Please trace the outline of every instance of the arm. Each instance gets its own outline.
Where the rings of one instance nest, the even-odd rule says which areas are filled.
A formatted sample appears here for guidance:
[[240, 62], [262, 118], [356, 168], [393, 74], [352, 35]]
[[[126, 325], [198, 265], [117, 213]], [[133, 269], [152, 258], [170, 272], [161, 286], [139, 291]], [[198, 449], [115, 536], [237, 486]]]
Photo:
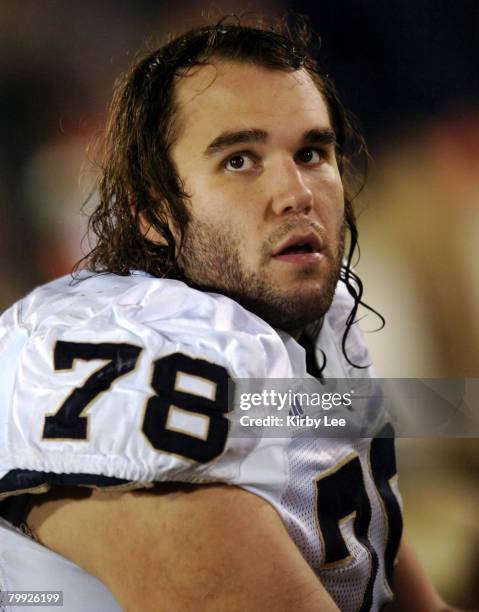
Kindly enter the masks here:
[[454, 612], [456, 609], [445, 604], [434, 588], [416, 556], [413, 549], [406, 539], [403, 536], [398, 556], [398, 561], [395, 568], [394, 575], [394, 603], [386, 608], [388, 612]]
[[124, 493], [94, 492], [89, 498], [49, 500], [32, 509], [28, 523], [42, 543], [73, 561], [107, 585], [124, 610], [206, 611], [210, 612], [227, 610], [247, 612], [265, 609], [277, 612], [332, 612], [338, 609], [290, 538], [280, 518], [271, 505], [262, 499], [239, 488], [222, 485], [182, 486], [167, 486], [159, 490]]

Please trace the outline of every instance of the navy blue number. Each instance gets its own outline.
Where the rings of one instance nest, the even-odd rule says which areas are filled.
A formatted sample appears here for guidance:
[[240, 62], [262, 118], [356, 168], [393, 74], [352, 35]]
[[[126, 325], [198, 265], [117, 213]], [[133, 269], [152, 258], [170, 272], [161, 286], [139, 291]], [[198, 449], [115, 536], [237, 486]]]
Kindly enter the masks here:
[[[155, 449], [177, 454], [195, 461], [204, 463], [212, 460], [223, 452], [228, 432], [229, 422], [225, 415], [228, 410], [228, 374], [225, 368], [201, 359], [193, 359], [180, 353], [176, 353], [155, 361], [151, 385], [156, 393], [147, 403], [143, 425], [143, 432]], [[197, 437], [169, 426], [169, 415], [178, 408], [193, 417], [200, 417], [204, 422], [204, 435]], [[199, 379], [212, 391], [208, 394], [198, 393], [182, 389], [176, 377], [180, 374]]]
[[[229, 422], [225, 415], [228, 410], [228, 374], [225, 368], [201, 359], [195, 359], [176, 353], [154, 361], [151, 385], [156, 394], [147, 401], [142, 427], [142, 431], [155, 449], [179, 455], [204, 464], [223, 453], [229, 428]], [[88, 417], [84, 411], [100, 394], [108, 390], [116, 379], [132, 371], [135, 367], [141, 352], [140, 347], [124, 343], [84, 343], [57, 341], [54, 351], [54, 371], [63, 371], [73, 369], [75, 360], [108, 360], [107, 364], [94, 371], [80, 387], [74, 388], [56, 412], [45, 417], [43, 440], [67, 439], [74, 440], [88, 440]], [[176, 426], [168, 419], [175, 411], [184, 417], [198, 420], [203, 429], [200, 436]], [[196, 388], [182, 386], [181, 381], [185, 378], [199, 383]]]
[[[371, 570], [360, 611], [364, 612], [371, 609], [374, 583], [378, 569], [378, 556], [367, 536], [371, 519], [371, 506], [366, 490], [359, 456], [354, 455], [337, 468], [316, 480], [317, 515], [324, 554], [324, 568], [345, 564], [351, 556], [340, 530], [340, 524], [347, 517], [353, 515], [353, 530], [358, 541], [368, 550], [371, 560]], [[393, 564], [399, 548], [402, 531], [402, 518], [399, 503], [390, 486], [390, 481], [396, 474], [393, 432], [392, 426], [388, 425], [371, 441], [370, 452], [371, 473], [384, 508], [387, 524], [387, 540], [384, 554], [385, 560], [386, 577], [391, 589], [393, 581]]]
[[364, 612], [372, 606], [373, 587], [378, 567], [378, 556], [368, 539], [368, 530], [371, 518], [371, 507], [366, 493], [362, 469], [358, 456], [354, 456], [335, 471], [317, 480], [317, 514], [322, 538], [326, 568], [347, 562], [351, 556], [340, 530], [340, 521], [353, 514], [353, 528], [357, 539], [369, 552], [371, 559], [371, 570], [360, 611]]
[[139, 347], [125, 343], [105, 343], [97, 344], [61, 341], [57, 341], [54, 351], [54, 365], [55, 371], [70, 370], [76, 359], [87, 361], [96, 360], [108, 360], [108, 363], [91, 374], [82, 386], [74, 389], [69, 395], [55, 414], [46, 416], [43, 433], [43, 439], [63, 439], [86, 440], [88, 436], [88, 417], [81, 414], [98, 395], [108, 390], [114, 381], [121, 376], [128, 373], [134, 369], [141, 351]]

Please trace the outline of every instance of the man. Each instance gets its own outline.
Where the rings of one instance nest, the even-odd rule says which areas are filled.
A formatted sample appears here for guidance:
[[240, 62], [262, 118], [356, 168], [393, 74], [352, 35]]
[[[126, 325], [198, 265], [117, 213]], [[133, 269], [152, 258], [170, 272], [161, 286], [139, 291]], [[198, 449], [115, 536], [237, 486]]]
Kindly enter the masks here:
[[[0, 488], [4, 499], [1, 548], [3, 589], [63, 589], [66, 610], [296, 610], [301, 611], [378, 610], [394, 598], [398, 610], [446, 610], [404, 544], [397, 556], [401, 530], [400, 503], [394, 482], [395, 464], [391, 438], [234, 438], [228, 416], [227, 380], [243, 378], [350, 378], [371, 376], [367, 352], [354, 320], [362, 288], [350, 265], [357, 237], [347, 178], [347, 150], [353, 132], [332, 85], [307, 51], [307, 39], [267, 29], [220, 25], [188, 32], [137, 63], [117, 88], [108, 125], [99, 205], [90, 222], [99, 239], [87, 262], [92, 273], [80, 272], [74, 284], [63, 278], [38, 289], [6, 313], [2, 321], [2, 378]], [[36, 541], [15, 531], [9, 524], [25, 523]], [[349, 252], [343, 265], [346, 228], [349, 232]]]

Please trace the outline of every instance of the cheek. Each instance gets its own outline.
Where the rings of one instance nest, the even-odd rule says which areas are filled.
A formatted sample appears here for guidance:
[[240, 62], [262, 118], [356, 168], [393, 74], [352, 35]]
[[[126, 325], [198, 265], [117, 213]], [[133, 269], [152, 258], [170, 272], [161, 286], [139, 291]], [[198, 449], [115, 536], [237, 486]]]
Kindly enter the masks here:
[[205, 223], [210, 223], [216, 227], [220, 226], [230, 228], [230, 233], [234, 233], [241, 237], [241, 243], [253, 242], [260, 233], [261, 225], [261, 209], [257, 204], [257, 194], [242, 190], [237, 187], [233, 188], [227, 188], [223, 185], [217, 186], [213, 181], [199, 188], [195, 189], [190, 200], [191, 211], [195, 218]]
[[344, 192], [342, 182], [338, 173], [337, 175], [333, 174], [322, 182], [318, 187], [316, 200], [318, 204], [318, 211], [324, 222], [330, 225], [331, 228], [342, 225], [344, 217], [345, 206], [344, 199]]
[[195, 217], [205, 222], [217, 222], [227, 220], [235, 215], [237, 207], [233, 195], [223, 188], [216, 184], [216, 181], [208, 180], [207, 177], [198, 175], [194, 181], [190, 179], [186, 185], [187, 192], [190, 196], [190, 205], [192, 213]]
[[344, 199], [344, 191], [342, 179], [338, 168], [336, 164], [333, 165], [328, 169], [330, 170], [326, 177], [326, 187], [328, 190], [332, 199], [338, 204], [343, 203]]
[[259, 221], [253, 218], [253, 214], [239, 206], [237, 198], [229, 199], [224, 192], [216, 194], [212, 190], [209, 198], [191, 198], [190, 205], [193, 219], [202, 225], [213, 240], [215, 236], [224, 236], [232, 248], [240, 254], [242, 259], [249, 259], [248, 255], [253, 251], [254, 245], [258, 243], [259, 229]]

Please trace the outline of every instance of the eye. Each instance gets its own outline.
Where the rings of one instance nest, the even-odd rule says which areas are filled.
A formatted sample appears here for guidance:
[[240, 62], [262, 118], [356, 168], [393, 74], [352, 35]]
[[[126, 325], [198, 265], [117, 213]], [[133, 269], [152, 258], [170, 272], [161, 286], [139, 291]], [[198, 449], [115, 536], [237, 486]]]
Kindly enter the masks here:
[[325, 152], [319, 149], [311, 147], [301, 149], [297, 154], [296, 157], [299, 162], [309, 165], [313, 165], [318, 163], [322, 161], [325, 157]]
[[243, 153], [239, 154], [236, 154], [226, 159], [225, 164], [225, 168], [230, 171], [235, 172], [250, 170], [254, 167], [254, 161], [250, 155]]

